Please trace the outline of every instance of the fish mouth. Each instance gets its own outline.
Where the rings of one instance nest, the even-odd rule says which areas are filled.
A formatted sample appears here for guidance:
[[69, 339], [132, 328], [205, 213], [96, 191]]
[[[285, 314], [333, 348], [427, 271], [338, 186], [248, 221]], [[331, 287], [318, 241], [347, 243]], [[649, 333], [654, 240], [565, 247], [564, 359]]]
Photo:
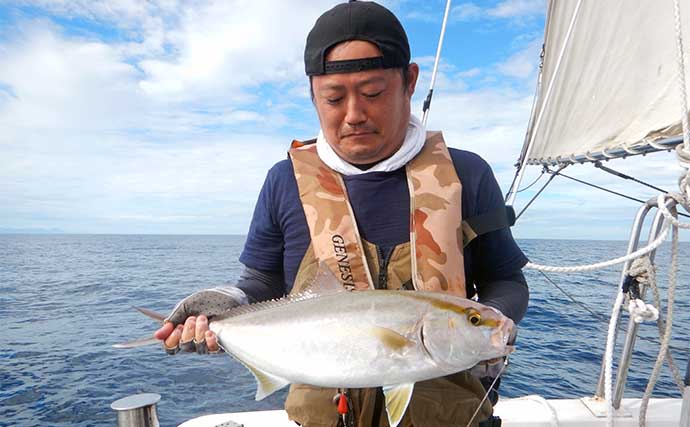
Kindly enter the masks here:
[[493, 333], [491, 337], [491, 344], [496, 348], [506, 349], [505, 352], [506, 355], [511, 353], [514, 351], [515, 347], [509, 342], [513, 331], [515, 327], [514, 322], [509, 319], [504, 319], [500, 324], [496, 330]]

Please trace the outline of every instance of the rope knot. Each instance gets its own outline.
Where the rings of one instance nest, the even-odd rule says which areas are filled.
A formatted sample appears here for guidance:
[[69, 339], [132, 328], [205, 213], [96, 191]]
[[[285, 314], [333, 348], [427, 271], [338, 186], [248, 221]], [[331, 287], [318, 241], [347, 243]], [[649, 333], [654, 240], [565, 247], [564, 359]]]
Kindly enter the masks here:
[[648, 286], [654, 282], [655, 278], [655, 267], [648, 256], [644, 256], [634, 260], [628, 270], [624, 286], [624, 290], [628, 295], [629, 300], [628, 307], [628, 311], [632, 319], [637, 323], [649, 320], [657, 320], [659, 315], [658, 311], [652, 304], [646, 304], [641, 298], [639, 286], [640, 284]]
[[639, 299], [630, 299], [628, 306], [628, 310], [631, 316], [635, 323], [640, 323], [644, 321], [656, 321], [659, 317], [659, 311], [651, 304], [646, 304], [643, 300]]
[[648, 285], [650, 282], [650, 280], [654, 280], [655, 272], [655, 266], [651, 262], [649, 256], [643, 256], [634, 260], [628, 270], [626, 274], [639, 284]]

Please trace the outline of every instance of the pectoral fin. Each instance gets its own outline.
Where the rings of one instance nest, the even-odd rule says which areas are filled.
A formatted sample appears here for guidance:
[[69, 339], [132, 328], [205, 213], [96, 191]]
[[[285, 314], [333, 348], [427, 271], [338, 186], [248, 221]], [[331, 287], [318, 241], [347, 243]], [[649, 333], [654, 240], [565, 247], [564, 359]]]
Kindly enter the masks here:
[[255, 397], [255, 400], [261, 400], [291, 383], [287, 380], [264, 371], [246, 362], [241, 361], [254, 376], [257, 382], [257, 389]]
[[379, 339], [384, 346], [386, 348], [394, 352], [399, 353], [409, 346], [414, 346], [415, 342], [408, 338], [389, 328], [375, 326], [371, 328], [371, 333]]
[[390, 427], [396, 427], [402, 419], [411, 399], [414, 386], [414, 383], [407, 383], [394, 386], [387, 386], [383, 387], [383, 390], [385, 397], [386, 408]]

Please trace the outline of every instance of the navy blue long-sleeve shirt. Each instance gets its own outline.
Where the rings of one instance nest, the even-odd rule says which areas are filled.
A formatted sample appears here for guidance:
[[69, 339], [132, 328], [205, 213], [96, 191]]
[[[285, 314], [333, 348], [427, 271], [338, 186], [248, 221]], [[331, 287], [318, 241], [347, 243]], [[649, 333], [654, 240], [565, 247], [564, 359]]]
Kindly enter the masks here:
[[[283, 160], [271, 168], [259, 196], [246, 242], [239, 260], [248, 268], [238, 285], [253, 301], [279, 297], [291, 291], [301, 261], [310, 243], [310, 232], [300, 200], [291, 160]], [[520, 321], [526, 311], [528, 294], [527, 285], [520, 271], [527, 259], [515, 242], [509, 228], [504, 228], [478, 236], [464, 250], [468, 297], [472, 296], [476, 288], [480, 301], [497, 308], [516, 321]], [[373, 172], [343, 177], [361, 237], [385, 250], [409, 241], [409, 193], [405, 168], [390, 172]], [[468, 218], [504, 207], [503, 196], [489, 165], [479, 156], [471, 152], [449, 148], [451, 157], [462, 184], [462, 217]]]

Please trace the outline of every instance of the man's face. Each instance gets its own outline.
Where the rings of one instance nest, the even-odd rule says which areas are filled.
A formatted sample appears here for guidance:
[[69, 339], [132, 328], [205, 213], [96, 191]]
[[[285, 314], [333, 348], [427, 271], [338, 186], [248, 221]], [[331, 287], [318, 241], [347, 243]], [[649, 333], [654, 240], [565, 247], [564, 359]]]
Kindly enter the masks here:
[[[313, 76], [312, 83], [314, 101], [322, 129], [329, 144], [340, 157], [349, 163], [364, 165], [378, 162], [390, 156], [399, 149], [406, 135], [410, 113], [410, 100], [414, 90], [418, 73], [417, 64], [410, 64], [407, 87], [403, 88], [403, 77], [398, 69], [379, 69], [360, 72]], [[347, 60], [382, 56], [381, 52], [374, 44], [364, 41], [354, 40], [340, 43], [331, 49], [326, 58], [327, 61]]]

